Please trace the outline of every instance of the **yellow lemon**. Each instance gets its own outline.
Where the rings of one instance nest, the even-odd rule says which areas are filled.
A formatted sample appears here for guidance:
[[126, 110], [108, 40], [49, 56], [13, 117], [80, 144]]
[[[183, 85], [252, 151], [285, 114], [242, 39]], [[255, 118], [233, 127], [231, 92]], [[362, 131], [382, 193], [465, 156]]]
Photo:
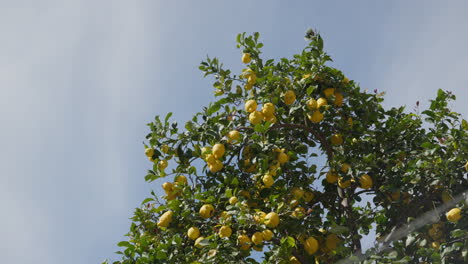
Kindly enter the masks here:
[[435, 241], [431, 243], [431, 247], [435, 249], [439, 249], [440, 247], [440, 242], [436, 241]]
[[265, 103], [262, 108], [262, 114], [266, 117], [271, 117], [275, 112], [275, 106], [271, 103]]
[[173, 190], [173, 184], [169, 182], [166, 182], [162, 184], [162, 187], [163, 189], [167, 194], [172, 192]]
[[308, 100], [306, 104], [307, 104], [307, 108], [310, 110], [316, 110], [318, 108], [318, 104], [316, 100], [312, 98]]
[[188, 183], [188, 181], [186, 177], [182, 175], [180, 175], [175, 178], [175, 183], [180, 184], [182, 184], [187, 185]]
[[453, 222], [457, 222], [461, 217], [461, 209], [459, 208], [454, 208], [450, 210], [450, 211], [446, 213], [446, 217], [448, 221]]
[[269, 212], [265, 217], [265, 223], [267, 227], [272, 228], [274, 228], [279, 225], [280, 219], [278, 214], [274, 212]]
[[335, 134], [333, 135], [332, 135], [331, 139], [331, 143], [334, 145], [341, 145], [343, 142], [343, 138], [341, 134]]
[[340, 177], [338, 181], [338, 185], [339, 187], [344, 189], [350, 187], [351, 185], [351, 180], [347, 180], [345, 181], [344, 182], [343, 177]]
[[[253, 85], [252, 83], [247, 82], [245, 86], [244, 87], [245, 90], [247, 91], [252, 89]], [[237, 93], [241, 93], [241, 89], [240, 91]]]
[[309, 202], [313, 200], [315, 196], [313, 192], [307, 191], [303, 193], [305, 194], [304, 195], [303, 197], [304, 201], [308, 203]]
[[221, 238], [228, 237], [230, 237], [232, 233], [232, 229], [228, 226], [222, 226], [219, 231], [218, 233]]
[[260, 232], [255, 232], [252, 236], [251, 240], [255, 245], [259, 245], [263, 243], [263, 234]]
[[272, 231], [268, 229], [266, 229], [262, 231], [264, 241], [265, 239], [265, 241], [269, 241], [273, 238], [273, 234], [274, 235]]
[[273, 124], [275, 124], [277, 121], [277, 119], [275, 115], [273, 115], [269, 117], [264, 117], [264, 120]]
[[341, 172], [345, 173], [349, 173], [348, 172], [351, 167], [348, 163], [343, 163], [340, 170], [341, 170]]
[[202, 206], [199, 211], [201, 217], [205, 219], [212, 217], [214, 213], [214, 207], [210, 204], [206, 204]]
[[234, 196], [232, 196], [231, 198], [230, 196], [229, 203], [229, 204], [233, 205], [237, 203], [238, 202], [238, 198]]
[[290, 105], [294, 103], [296, 99], [296, 96], [294, 92], [295, 91], [289, 90], [285, 92], [284, 97], [284, 101], [286, 105]]
[[304, 242], [304, 248], [306, 252], [310, 255], [313, 255], [318, 249], [319, 245], [317, 240], [313, 237], [308, 237]]
[[268, 188], [269, 188], [274, 184], [274, 180], [272, 176], [269, 174], [267, 174], [262, 177], [262, 182], [263, 182], [265, 187]]
[[205, 161], [209, 164], [214, 164], [216, 161], [216, 159], [213, 154], [208, 154], [207, 156], [206, 154]]
[[166, 144], [161, 146], [161, 151], [164, 153], [168, 153], [169, 151], [169, 146]]
[[372, 188], [373, 184], [373, 180], [372, 179], [369, 175], [365, 174], [363, 174], [360, 178], [360, 187], [363, 189], [368, 189]]
[[349, 83], [349, 79], [346, 77], [344, 77], [342, 81], [344, 84], [348, 84]]
[[324, 117], [324, 116], [321, 112], [317, 110], [318, 111], [315, 111], [311, 114], [309, 114], [307, 115], [309, 120], [313, 123], [318, 123], [322, 121]]
[[145, 151], [145, 155], [148, 157], [152, 157], [154, 154], [154, 149], [150, 148], [146, 148]]
[[244, 105], [246, 111], [250, 113], [254, 112], [254, 110], [255, 112], [258, 106], [255, 100], [248, 100], [247, 102], [246, 100], [245, 107]]
[[253, 217], [254, 217], [255, 222], [259, 224], [263, 222], [266, 215], [266, 213], [262, 211], [259, 211], [255, 213]]
[[331, 170], [326, 174], [326, 181], [331, 184], [332, 184], [338, 181], [338, 174], [335, 172]]
[[328, 88], [323, 91], [323, 92], [326, 98], [327, 96], [327, 98], [333, 95], [335, 90], [334, 88]]
[[255, 73], [252, 69], [248, 68], [241, 71], [243, 72], [241, 76], [247, 79], [249, 77], [253, 75], [255, 75]]
[[292, 215], [293, 217], [298, 218], [303, 218], [305, 216], [306, 212], [304, 208], [302, 207], [296, 207], [293, 212]]
[[161, 170], [165, 170], [163, 169], [167, 168], [168, 164], [168, 161], [166, 160], [160, 160], [158, 164], [158, 168]]
[[251, 57], [249, 53], [243, 53], [242, 58], [242, 62], [246, 64], [250, 62], [251, 61]]
[[325, 243], [327, 248], [331, 250], [332, 250], [336, 249], [337, 245], [340, 241], [340, 239], [335, 234], [331, 233], [332, 234], [327, 235]]
[[253, 111], [255, 112], [250, 113], [249, 118], [249, 122], [250, 120], [251, 124], [256, 125], [261, 123], [263, 119], [263, 115], [262, 113], [258, 111]]
[[229, 132], [227, 136], [229, 140], [229, 142], [235, 142], [239, 141], [240, 137], [240, 132], [236, 130], [233, 130]]
[[212, 149], [212, 153], [216, 159], [220, 159], [225, 153], [225, 148], [223, 144], [218, 143], [214, 145]]
[[328, 104], [327, 100], [324, 98], [319, 98], [317, 101], [317, 107], [319, 108]]
[[194, 246], [198, 248], [202, 248], [205, 246], [200, 243], [206, 238], [202, 237], [198, 237], [195, 241]]
[[224, 165], [223, 164], [220, 160], [215, 159], [214, 163], [209, 163], [208, 166], [209, 170], [213, 173], [215, 173], [223, 169]]
[[260, 251], [259, 252], [263, 251], [263, 246], [258, 246], [254, 245], [252, 248], [256, 251]]
[[250, 248], [251, 244], [250, 238], [248, 236], [244, 235], [239, 235], [238, 238], [238, 244], [242, 250], [248, 250]]
[[158, 227], [168, 227], [171, 222], [172, 222], [173, 213], [174, 212], [170, 210], [161, 215], [161, 216], [157, 224]]
[[286, 153], [282, 152], [281, 152], [279, 153], [278, 154], [277, 159], [280, 164], [283, 164], [289, 161], [289, 157]]
[[196, 227], [192, 227], [188, 229], [187, 234], [190, 239], [193, 240], [197, 239], [200, 235], [200, 230]]
[[291, 192], [292, 196], [296, 199], [298, 199], [302, 198], [304, 194], [304, 190], [303, 190], [299, 188], [293, 188]]
[[344, 99], [342, 94], [337, 92], [335, 92], [335, 99], [334, 103], [336, 106], [341, 107], [343, 103], [343, 101]]

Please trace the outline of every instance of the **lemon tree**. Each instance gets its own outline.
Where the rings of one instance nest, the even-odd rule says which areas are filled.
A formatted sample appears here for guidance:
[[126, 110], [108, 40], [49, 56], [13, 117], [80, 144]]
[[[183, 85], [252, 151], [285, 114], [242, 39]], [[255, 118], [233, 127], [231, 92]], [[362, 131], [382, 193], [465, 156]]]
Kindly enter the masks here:
[[[382, 106], [383, 94], [364, 90], [341, 71], [328, 65], [332, 58], [323, 51], [323, 40], [317, 32], [307, 31], [308, 44], [299, 54], [276, 61], [262, 59], [258, 32], [249, 37], [246, 33], [237, 35], [237, 44], [245, 67], [234, 72], [224, 68], [217, 58], [209, 58], [198, 67], [207, 76], [213, 76], [216, 101], [210, 104], [181, 127], [170, 119], [170, 113], [162, 120], [158, 115], [150, 124], [144, 151], [150, 162], [150, 168], [144, 180], [150, 183], [162, 178], [162, 197], [153, 192], [135, 211], [127, 240], [119, 243], [121, 259], [114, 264], [136, 263], [336, 263], [344, 260], [368, 263], [466, 263], [468, 256], [468, 233], [467, 208], [463, 195], [468, 187], [468, 123], [449, 108], [449, 101], [456, 98], [452, 93], [440, 90], [427, 110], [410, 114], [402, 106], [386, 109]], [[364, 251], [361, 239], [374, 228], [376, 233], [375, 246]], [[430, 211], [433, 217], [422, 222], [417, 220]]]

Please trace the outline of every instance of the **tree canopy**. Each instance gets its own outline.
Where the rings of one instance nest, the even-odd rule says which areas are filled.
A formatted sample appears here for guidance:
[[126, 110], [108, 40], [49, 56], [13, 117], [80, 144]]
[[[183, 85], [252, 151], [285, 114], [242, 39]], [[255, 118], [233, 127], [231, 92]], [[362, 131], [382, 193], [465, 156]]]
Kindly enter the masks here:
[[[205, 75], [213, 77], [216, 101], [204, 108], [182, 127], [170, 120], [171, 112], [164, 118], [157, 117], [148, 125], [151, 130], [145, 140], [145, 152], [152, 165], [144, 180], [150, 183], [160, 178], [168, 179], [162, 186], [165, 195], [161, 197], [154, 192], [135, 210], [127, 241], [119, 242], [121, 259], [114, 264], [147, 263], [336, 263], [343, 261], [370, 263], [468, 263], [468, 230], [466, 192], [468, 185], [468, 122], [449, 108], [449, 102], [456, 99], [451, 92], [440, 90], [427, 109], [408, 113], [403, 106], [386, 109], [382, 106], [384, 93], [363, 91], [356, 81], [348, 79], [343, 72], [328, 65], [331, 59], [324, 50], [323, 38], [316, 31], [310, 30], [306, 34], [307, 46], [291, 58], [263, 59], [258, 33], [237, 35], [237, 46], [241, 51], [246, 68], [233, 73], [216, 58], [208, 58], [198, 67]], [[375, 246], [365, 251], [361, 244], [363, 236], [374, 229], [376, 233]]]

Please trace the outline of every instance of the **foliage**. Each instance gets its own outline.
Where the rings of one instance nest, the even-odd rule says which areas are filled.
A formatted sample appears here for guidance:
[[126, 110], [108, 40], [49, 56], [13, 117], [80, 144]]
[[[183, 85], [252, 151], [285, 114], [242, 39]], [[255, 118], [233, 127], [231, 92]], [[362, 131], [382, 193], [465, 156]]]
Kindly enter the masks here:
[[[466, 202], [452, 199], [467, 190], [468, 182], [465, 166], [468, 159], [468, 124], [459, 114], [451, 111], [447, 104], [456, 97], [449, 92], [440, 90], [428, 109], [419, 114], [405, 112], [403, 106], [384, 110], [382, 93], [362, 91], [355, 81], [350, 81], [341, 71], [326, 65], [332, 60], [323, 50], [323, 39], [314, 31], [308, 31], [308, 44], [301, 53], [278, 61], [262, 59], [258, 32], [249, 37], [244, 33], [237, 36], [238, 48], [242, 49], [244, 62], [249, 67], [237, 76], [224, 68], [217, 58], [207, 58], [199, 67], [206, 76], [213, 76], [216, 100], [198, 113], [180, 129], [177, 123], [170, 123], [171, 112], [162, 121], [158, 115], [149, 126], [151, 131], [147, 136], [146, 153], [153, 165], [144, 179], [151, 182], [164, 177], [169, 180], [163, 186], [166, 196], [158, 197], [154, 192], [135, 212], [127, 241], [120, 242], [122, 260], [113, 263], [260, 263], [335, 263], [342, 259], [360, 260], [366, 263], [466, 263], [468, 259], [468, 221], [447, 221], [445, 212], [455, 207], [461, 209], [461, 219], [466, 216]], [[418, 217], [444, 204], [449, 205], [420, 227], [398, 237], [395, 230], [412, 226]], [[368, 250], [366, 260], [362, 259], [361, 239], [375, 226], [378, 239], [374, 248]], [[263, 253], [251, 254], [255, 250]]]

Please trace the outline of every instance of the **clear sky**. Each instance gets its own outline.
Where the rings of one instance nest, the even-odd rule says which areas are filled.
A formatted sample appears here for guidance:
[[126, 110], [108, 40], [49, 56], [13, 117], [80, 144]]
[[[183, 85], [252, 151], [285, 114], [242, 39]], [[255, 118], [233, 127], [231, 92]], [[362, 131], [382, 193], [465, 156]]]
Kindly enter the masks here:
[[265, 45], [264, 56], [277, 58], [291, 56], [306, 45], [303, 37], [307, 28], [316, 28], [323, 34], [326, 49], [333, 57], [334, 65], [365, 88], [388, 92], [386, 105], [406, 105], [412, 110], [417, 100], [425, 103], [440, 88], [453, 91], [460, 99], [452, 107], [467, 118], [468, 76], [468, 36], [465, 31], [468, 27], [467, 1], [240, 1], [193, 1], [119, 0], [107, 1], [85, 0], [54, 1], [0, 0], [0, 210], [0, 255], [3, 263], [28, 264], [37, 263], [60, 264], [100, 263], [105, 258], [115, 259], [116, 244], [128, 230], [133, 210], [154, 189], [160, 189], [160, 182], [146, 184], [143, 177], [150, 165], [143, 153], [142, 142], [148, 131], [146, 125], [157, 114], [163, 115], [172, 110], [175, 120], [183, 123], [195, 112], [214, 99], [210, 79], [203, 79], [197, 65], [207, 55], [219, 57], [229, 67], [238, 72], [241, 68], [240, 51], [235, 48], [235, 35], [240, 32], [260, 32]]

